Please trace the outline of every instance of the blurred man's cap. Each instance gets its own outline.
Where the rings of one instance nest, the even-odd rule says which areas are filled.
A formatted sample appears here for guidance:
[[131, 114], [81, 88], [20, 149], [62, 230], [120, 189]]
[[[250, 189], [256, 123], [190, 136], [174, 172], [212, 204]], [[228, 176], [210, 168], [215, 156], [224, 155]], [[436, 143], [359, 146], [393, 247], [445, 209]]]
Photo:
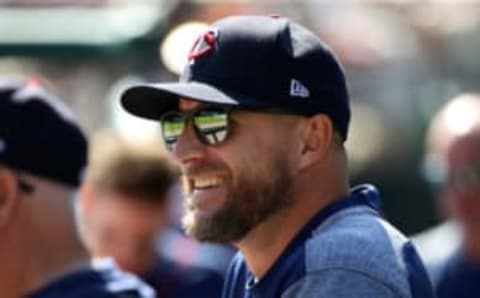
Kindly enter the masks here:
[[335, 127], [345, 140], [347, 136], [350, 113], [348, 93], [342, 67], [328, 46], [313, 33], [300, 25], [285, 18], [260, 16], [234, 16], [217, 21], [204, 33], [195, 42], [188, 57], [189, 61], [179, 81], [175, 83], [145, 84], [131, 87], [123, 93], [121, 100], [125, 109], [135, 115], [156, 120], [164, 112], [176, 108], [179, 96], [203, 102], [230, 105], [237, 105], [254, 108], [278, 108], [298, 114], [309, 116], [319, 113], [324, 113], [330, 117]]
[[0, 79], [0, 162], [16, 169], [74, 187], [78, 187], [87, 158], [87, 140], [75, 122], [71, 113], [59, 100], [45, 90], [37, 80], [23, 81], [14, 81], [6, 79]]

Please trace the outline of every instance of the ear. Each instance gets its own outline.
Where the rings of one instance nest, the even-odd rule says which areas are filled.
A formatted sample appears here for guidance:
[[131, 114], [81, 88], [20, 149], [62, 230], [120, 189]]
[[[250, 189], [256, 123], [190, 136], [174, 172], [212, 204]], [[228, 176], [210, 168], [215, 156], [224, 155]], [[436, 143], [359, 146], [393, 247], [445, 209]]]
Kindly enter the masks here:
[[17, 182], [14, 176], [11, 171], [4, 167], [0, 167], [0, 228], [6, 226], [10, 221], [13, 215], [15, 208], [18, 204], [18, 199], [19, 201]]
[[91, 186], [89, 182], [85, 180], [80, 187], [78, 195], [79, 202], [78, 202], [82, 212], [86, 213], [87, 214], [91, 212], [91, 211], [94, 207], [94, 197], [93, 199], [94, 194], [93, 193], [94, 191]]
[[333, 139], [333, 126], [329, 117], [323, 114], [318, 114], [311, 117], [304, 123], [305, 127], [303, 131], [303, 137], [300, 150], [300, 169], [303, 169], [311, 165], [319, 162], [325, 159], [329, 152]]

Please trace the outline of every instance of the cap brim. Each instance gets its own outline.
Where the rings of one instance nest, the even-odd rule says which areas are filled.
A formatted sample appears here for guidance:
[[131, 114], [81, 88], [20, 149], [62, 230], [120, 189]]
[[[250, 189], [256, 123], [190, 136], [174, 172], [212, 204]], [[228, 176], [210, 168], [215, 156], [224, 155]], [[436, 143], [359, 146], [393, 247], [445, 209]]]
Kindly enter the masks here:
[[212, 103], [226, 105], [239, 105], [258, 106], [259, 102], [246, 96], [213, 87], [207, 84], [195, 82], [180, 82], [176, 83], [170, 83], [150, 84], [136, 85], [125, 90], [121, 96], [121, 104], [127, 111], [137, 116], [152, 119], [158, 119], [166, 111], [177, 108], [177, 103], [179, 98], [184, 98], [207, 103]]

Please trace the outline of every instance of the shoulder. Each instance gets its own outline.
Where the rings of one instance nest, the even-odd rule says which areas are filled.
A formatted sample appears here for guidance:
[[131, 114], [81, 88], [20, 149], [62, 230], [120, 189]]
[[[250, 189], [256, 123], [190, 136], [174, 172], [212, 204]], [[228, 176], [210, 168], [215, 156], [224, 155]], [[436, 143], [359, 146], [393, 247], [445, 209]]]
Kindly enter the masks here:
[[471, 293], [478, 293], [480, 290], [480, 286], [478, 282], [480, 279], [480, 269], [477, 264], [471, 262], [462, 255], [461, 251], [458, 251], [449, 258], [449, 259], [445, 261], [444, 267], [435, 285], [435, 287], [438, 297], [471, 297]]
[[103, 259], [101, 260], [96, 260], [92, 266], [92, 272], [101, 276], [100, 281], [103, 285], [104, 289], [108, 292], [109, 296], [104, 297], [135, 298], [152, 298], [156, 297], [154, 290], [134, 275], [123, 271], [118, 268], [113, 260], [114, 259]]
[[52, 282], [41, 289], [27, 296], [30, 298], [59, 298], [57, 297], [68, 298], [92, 297], [99, 298], [151, 298], [155, 297], [154, 291], [134, 276], [120, 271], [110, 262], [102, 262], [102, 263], [70, 273]]
[[[457, 254], [460, 249], [461, 243], [461, 233], [458, 224], [451, 220], [450, 220], [422, 232], [412, 237], [412, 241], [418, 249], [418, 251], [424, 262], [433, 283], [436, 284], [439, 280], [444, 271], [446, 266], [450, 261]], [[445, 245], [445, 240], [448, 239], [448, 245]]]
[[404, 292], [409, 290], [409, 285], [407, 277], [406, 266], [403, 260], [403, 248], [408, 242], [405, 236], [388, 223], [374, 214], [368, 207], [359, 206], [341, 211], [331, 217], [316, 229], [313, 233], [313, 237], [308, 240], [305, 245], [306, 272], [318, 272], [323, 270], [340, 269], [358, 273]]
[[155, 265], [153, 269], [144, 279], [155, 288], [159, 297], [164, 293], [175, 293], [176, 296], [185, 297], [195, 296], [196, 294], [201, 293], [210, 297], [218, 297], [221, 293], [223, 285], [223, 276], [215, 270], [198, 266], [185, 265], [166, 259], [160, 258]]
[[292, 298], [300, 297], [305, 298], [312, 297], [325, 297], [348, 298], [352, 297], [365, 298], [375, 297], [378, 298], [405, 298], [410, 297], [408, 293], [400, 293], [388, 285], [370, 277], [362, 272], [345, 269], [334, 268], [336, 269], [327, 269], [314, 272], [305, 276], [292, 285], [282, 294], [281, 298]]

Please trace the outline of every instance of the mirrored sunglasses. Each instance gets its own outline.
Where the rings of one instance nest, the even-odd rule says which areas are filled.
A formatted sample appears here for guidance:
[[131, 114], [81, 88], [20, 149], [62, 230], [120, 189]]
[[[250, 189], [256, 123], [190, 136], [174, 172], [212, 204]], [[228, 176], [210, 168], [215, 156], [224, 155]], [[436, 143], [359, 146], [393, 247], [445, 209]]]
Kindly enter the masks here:
[[163, 140], [168, 150], [172, 151], [179, 138], [191, 120], [196, 135], [201, 142], [206, 145], [216, 145], [225, 141], [229, 131], [229, 120], [230, 114], [233, 108], [231, 107], [216, 105], [206, 105], [189, 113], [185, 113], [178, 111], [169, 111], [162, 115], [160, 119], [160, 123]]
[[179, 138], [191, 120], [194, 131], [198, 139], [204, 144], [210, 146], [221, 144], [227, 140], [231, 129], [231, 113], [236, 110], [242, 110], [257, 113], [280, 114], [293, 114], [305, 117], [309, 116], [279, 108], [258, 108], [233, 106], [211, 105], [206, 105], [187, 113], [174, 110], [164, 113], [160, 118], [160, 123], [163, 141], [169, 151], [173, 151]]

